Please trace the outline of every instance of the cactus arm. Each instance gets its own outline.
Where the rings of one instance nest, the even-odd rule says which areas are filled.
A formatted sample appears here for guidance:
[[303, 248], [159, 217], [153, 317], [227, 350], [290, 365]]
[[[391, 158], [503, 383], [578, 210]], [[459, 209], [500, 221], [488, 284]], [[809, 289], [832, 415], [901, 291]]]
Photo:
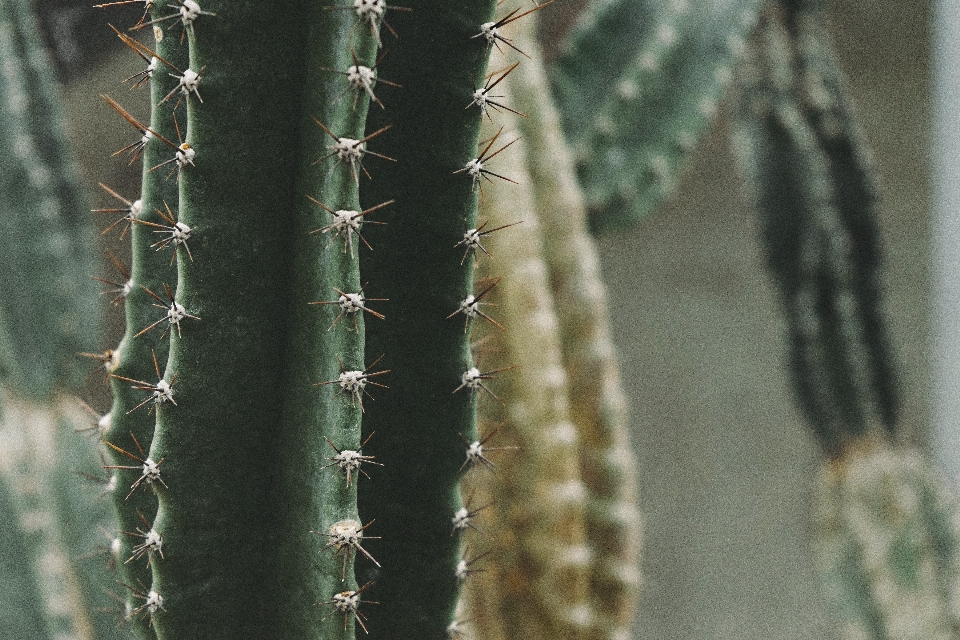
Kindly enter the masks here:
[[589, 500], [586, 521], [589, 543], [593, 551], [591, 587], [595, 614], [600, 617], [597, 625], [626, 631], [632, 625], [638, 605], [640, 579], [639, 560], [642, 534], [636, 483], [637, 465], [630, 441], [627, 407], [610, 330], [611, 303], [600, 276], [597, 248], [587, 229], [587, 215], [582, 193], [578, 187], [572, 155], [564, 139], [557, 110], [548, 98], [550, 91], [532, 38], [533, 26], [529, 23], [517, 26], [517, 42], [533, 59], [520, 66], [509, 81], [517, 109], [528, 115], [516, 124], [524, 137], [535, 206], [540, 219], [543, 248], [559, 322], [563, 363], [569, 380], [571, 418], [580, 435], [580, 465]]
[[350, 487], [330, 464], [331, 448], [359, 450], [361, 404], [333, 384], [342, 370], [364, 369], [363, 320], [343, 319], [334, 326], [335, 307], [310, 307], [309, 302], [337, 300], [336, 289], [353, 293], [360, 289], [356, 252], [313, 232], [329, 223], [328, 214], [308, 201], [307, 195], [336, 209], [359, 209], [355, 172], [331, 159], [313, 167], [333, 143], [318, 122], [339, 137], [362, 138], [368, 96], [338, 96], [343, 83], [333, 82], [333, 72], [357, 63], [375, 65], [375, 37], [363, 28], [356, 29], [353, 14], [295, 2], [272, 6], [269, 29], [257, 19], [257, 6], [210, 2], [202, 10], [214, 13], [190, 33], [190, 69], [204, 69], [203, 102], [188, 100], [187, 138], [197, 151], [196, 166], [181, 169], [180, 220], [197, 229], [193, 261], [179, 260], [178, 301], [201, 319], [172, 334], [167, 379], [177, 376], [177, 406], [161, 410], [152, 455], [164, 461], [175, 487], [162, 489], [156, 525], [175, 552], [155, 566], [153, 588], [165, 598], [165, 610], [154, 616], [159, 637], [260, 630], [274, 637], [352, 637], [356, 618], [334, 611], [329, 604], [335, 594], [357, 588], [352, 576], [353, 552], [345, 565], [323, 534], [337, 521], [356, 519], [356, 471]]
[[881, 251], [877, 221], [878, 196], [875, 174], [869, 155], [869, 149], [843, 85], [834, 50], [827, 37], [826, 18], [826, 3], [816, 0], [804, 0], [790, 18], [796, 44], [798, 75], [802, 100], [817, 139], [826, 154], [836, 188], [836, 204], [842, 224], [854, 244], [851, 253], [857, 257], [852, 266], [851, 289], [857, 292], [855, 313], [862, 319], [861, 332], [868, 371], [866, 372], [879, 419], [888, 430], [893, 430], [897, 417], [898, 393], [888, 335], [880, 310]]
[[361, 267], [390, 305], [384, 305], [385, 321], [367, 323], [367, 352], [384, 355], [383, 366], [390, 369], [389, 389], [378, 389], [377, 400], [366, 405], [364, 433], [377, 431], [368, 448], [384, 466], [373, 483], [361, 485], [360, 508], [364, 521], [375, 518], [384, 537], [378, 546], [382, 571], [366, 573], [377, 580], [370, 597], [382, 604], [369, 610], [371, 638], [443, 638], [452, 619], [459, 589], [453, 572], [461, 554], [459, 537], [452, 535], [452, 516], [462, 506], [458, 482], [465, 451], [461, 437], [475, 438], [475, 397], [467, 388], [454, 393], [472, 362], [467, 336], [460, 322], [445, 319], [472, 290], [473, 263], [455, 246], [475, 223], [479, 189], [461, 169], [478, 155], [479, 109], [467, 109], [473, 89], [482, 85], [489, 47], [479, 35], [481, 25], [492, 20], [495, 2], [481, 0], [453, 3], [421, 0], [407, 4], [412, 10], [387, 16], [398, 36], [381, 64], [383, 77], [403, 85], [402, 89], [383, 87], [381, 99], [387, 109], [371, 109], [368, 132], [392, 124], [375, 149], [398, 161], [379, 163], [361, 195], [365, 208], [395, 198], [379, 219], [387, 223], [369, 231], [368, 238], [374, 250], [361, 254]]
[[627, 71], [638, 50], [649, 45], [655, 36], [657, 26], [676, 20], [682, 11], [663, 3], [649, 1], [606, 0], [590, 2], [581, 14], [553, 64], [553, 92], [562, 108], [563, 125], [573, 141], [581, 141], [590, 134], [582, 125], [591, 121], [597, 113], [597, 96], [604, 96]]
[[847, 449], [843, 458], [826, 462], [815, 484], [814, 548], [816, 560], [836, 614], [841, 637], [883, 640], [951, 637], [957, 621], [952, 595], [959, 567], [956, 501], [945, 489], [942, 480], [921, 453], [868, 438]]
[[[129, 232], [131, 252], [129, 291], [124, 300], [125, 318], [125, 334], [115, 352], [115, 365], [110, 373], [129, 379], [110, 378], [114, 401], [107, 419], [102, 439], [139, 456], [136, 443], [146, 452], [151, 449], [155, 424], [155, 415], [150, 404], [135, 410], [145, 399], [145, 392], [138, 390], [128, 380], [156, 383], [158, 379], [153, 357], [159, 362], [161, 375], [167, 358], [169, 341], [161, 336], [161, 329], [136, 336], [157, 318], [158, 311], [148, 290], [163, 295], [165, 285], [176, 287], [176, 268], [171, 265], [168, 251], [157, 251], [153, 245], [159, 236], [149, 224], [131, 223]], [[153, 139], [144, 147], [142, 161], [142, 188], [140, 194], [125, 196], [139, 203], [137, 219], [150, 224], [166, 224], [157, 211], [178, 211], [179, 194], [176, 181], [166, 179], [166, 172], [149, 170], [169, 158], [170, 151], [159, 139]], [[140, 516], [152, 523], [157, 511], [156, 495], [148, 491], [130, 491], [131, 486], [141, 477], [140, 469], [113, 469], [116, 480], [113, 495], [120, 530], [131, 532], [144, 528]], [[149, 126], [153, 131], [170, 140], [177, 140], [176, 124], [171, 110], [158, 105], [178, 83], [161, 64], [149, 81], [151, 112]], [[130, 560], [137, 538], [120, 535], [120, 578], [123, 583], [139, 590], [150, 585], [152, 577], [145, 560]], [[149, 48], [181, 70], [189, 66], [186, 44], [179, 43], [176, 30], [168, 29], [158, 31], [163, 37], [159, 40], [151, 39]], [[147, 618], [132, 615], [128, 623], [142, 639], [151, 640], [157, 636]], [[112, 465], [131, 466], [131, 459], [107, 447]], [[142, 603], [131, 590], [120, 587], [131, 611]], [[156, 5], [153, 15], [158, 17], [168, 9]]]
[[[505, 423], [492, 447], [510, 438], [519, 448], [497, 457], [498, 468], [491, 478], [484, 469], [472, 469], [470, 483], [492, 484], [492, 499], [507, 505], [496, 529], [502, 534], [492, 543], [498, 568], [500, 607], [507, 628], [521, 637], [602, 638], [590, 597], [590, 568], [595, 559], [585, 531], [586, 489], [581, 479], [578, 450], [582, 444], [571, 421], [567, 378], [562, 361], [559, 328], [547, 268], [542, 256], [544, 228], [539, 224], [527, 162], [526, 139], [522, 139], [501, 157], [499, 167], [519, 183], [487, 185], [479, 215], [492, 229], [522, 220], [522, 224], [489, 236], [490, 261], [481, 266], [502, 277], [493, 292], [491, 312], [507, 328], [493, 337], [503, 346], [500, 367], [519, 361], [524, 365], [502, 382], [498, 394], [504, 404]], [[495, 124], [519, 135], [517, 117], [506, 113]], [[501, 91], [507, 104], [515, 103], [506, 87]], [[490, 133], [493, 126], [485, 122], [485, 134]], [[522, 48], [529, 56], [535, 54], [527, 47]]]
[[[698, 7], [685, 3], [662, 3], [651, 37], [629, 56], [629, 62], [615, 79], [597, 88], [592, 87], [597, 69], [613, 63], [606, 49], [591, 51], [597, 44], [576, 46], [580, 43], [609, 41], [605, 33], [588, 28], [579, 33], [567, 55], [561, 57], [555, 70], [555, 88], [565, 115], [564, 124], [577, 149], [579, 173], [591, 213], [591, 225], [595, 231], [635, 224], [671, 193], [684, 160], [710, 122], [742, 50], [744, 39], [755, 22], [759, 0], [739, 0], [731, 2], [710, 2]], [[588, 52], [596, 56], [589, 65], [580, 55]], [[580, 86], [587, 88], [591, 93], [581, 92]], [[604, 96], [598, 108], [598, 96]]]
[[844, 208], [846, 198], [864, 194], [866, 168], [848, 166], [855, 157], [847, 153], [855, 142], [850, 129], [824, 147], [823, 120], [811, 121], [795, 65], [798, 50], [787, 12], [774, 6], [765, 14], [758, 40], [759, 55], [752, 52], [742, 74], [741, 111], [737, 141], [764, 221], [769, 265], [781, 290], [791, 331], [794, 382], [800, 404], [827, 453], [838, 455], [847, 439], [856, 438], [880, 425], [892, 430], [896, 401], [891, 391], [889, 357], [885, 352], [886, 343], [877, 312], [876, 274], [868, 269], [877, 262], [872, 209]]
[[0, 273], [0, 372], [7, 384], [37, 399], [49, 397], [55, 390], [69, 387], [80, 382], [84, 373], [74, 354], [93, 350], [99, 319], [95, 311], [95, 284], [87, 277], [94, 272], [95, 259], [88, 238], [90, 229], [65, 132], [64, 120], [51, 65], [40, 38], [30, 4], [24, 0], [4, 0], [0, 5], [0, 121]]

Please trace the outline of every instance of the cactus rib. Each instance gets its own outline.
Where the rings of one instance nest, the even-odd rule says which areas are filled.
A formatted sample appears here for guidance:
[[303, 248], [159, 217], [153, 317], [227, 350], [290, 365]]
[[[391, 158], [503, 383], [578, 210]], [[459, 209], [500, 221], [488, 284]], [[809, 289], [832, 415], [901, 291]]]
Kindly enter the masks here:
[[[480, 112], [476, 107], [468, 108], [475, 87], [482, 86], [490, 45], [480, 36], [482, 24], [491, 22], [495, 1], [473, 0], [452, 4], [438, 0], [417, 0], [389, 20], [398, 37], [378, 67], [383, 75], [403, 87], [384, 86], [378, 94], [386, 109], [371, 109], [368, 132], [392, 123], [377, 149], [397, 162], [384, 162], [360, 194], [364, 208], [395, 198], [379, 219], [388, 223], [370, 230], [367, 235], [374, 250], [361, 255], [361, 272], [378, 275], [378, 294], [389, 299], [384, 321], [366, 324], [368, 353], [384, 355], [384, 365], [392, 371], [389, 386], [365, 409], [364, 432], [377, 432], [368, 448], [384, 466], [375, 482], [360, 486], [360, 510], [363, 522], [374, 518], [384, 534], [377, 557], [384, 569], [361, 572], [358, 580], [375, 579], [369, 597], [381, 603], [368, 611], [370, 635], [374, 638], [414, 637], [444, 639], [453, 618], [459, 587], [454, 573], [462, 545], [451, 524], [455, 513], [464, 508], [458, 484], [464, 452], [463, 438], [476, 439], [475, 415], [476, 393], [469, 388], [454, 392], [474, 365], [462, 324], [445, 319], [473, 289], [473, 266], [457, 245], [466, 230], [476, 227], [476, 208], [480, 190], [471, 176], [460, 173], [483, 149], [478, 147]], [[468, 511], [483, 506], [470, 502]]]

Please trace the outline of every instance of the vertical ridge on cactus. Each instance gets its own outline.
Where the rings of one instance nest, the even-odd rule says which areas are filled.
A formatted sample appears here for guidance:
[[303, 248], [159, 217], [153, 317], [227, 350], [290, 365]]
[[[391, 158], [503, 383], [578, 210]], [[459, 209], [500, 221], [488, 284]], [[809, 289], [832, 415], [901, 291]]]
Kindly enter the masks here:
[[[104, 440], [124, 450], [137, 453], [137, 444], [148, 452], [152, 442], [156, 418], [153, 411], [133, 409], [146, 400], [144, 393], [134, 388], [127, 380], [140, 380], [148, 384], [169, 383], [160, 367], [167, 359], [169, 341], [160, 335], [162, 330], [134, 337], [157, 319], [157, 312], [151, 291], [164, 292], [164, 286], [176, 285], [176, 272], [163, 252], [157, 252], [152, 246], [155, 240], [151, 224], [164, 224], [161, 212], [179, 210], [178, 183], [165, 179], [163, 172], [151, 172], [150, 168], [162, 162], [169, 154], [167, 147], [158, 140], [152, 139], [142, 149], [142, 189], [136, 200], [141, 204], [136, 212], [131, 210], [130, 244], [132, 257], [129, 292], [124, 299], [126, 333], [116, 351], [116, 364], [111, 371], [114, 402], [109, 414]], [[158, 506], [153, 491], [130, 491], [131, 486], [141, 478], [141, 469], [113, 469], [116, 485], [113, 493], [120, 531], [134, 531], [142, 525], [138, 513], [152, 523]], [[156, 34], [151, 49], [176, 66], [186, 68], [189, 62], [186, 47], [161, 30], [143, 32]], [[171, 110], [157, 106], [151, 112], [149, 128], [168, 139], [177, 140], [177, 127]], [[119, 579], [129, 585], [150, 585], [152, 573], [142, 561], [120, 564]], [[176, 84], [176, 80], [163, 71], [153, 74], [141, 90], [150, 91], [152, 105], [157, 105]], [[128, 622], [143, 640], [157, 637], [147, 618], [135, 616]], [[120, 536], [120, 556], [124, 559], [132, 557], [136, 541], [128, 536]], [[113, 449], [107, 449], [115, 466], [131, 466], [131, 460]], [[140, 604], [132, 592], [124, 589], [122, 595], [131, 610]]]
[[489, 49], [485, 40], [473, 37], [491, 20], [496, 3], [490, 0], [451, 3], [440, 0], [420, 0], [404, 4], [411, 9], [389, 17], [398, 38], [388, 42], [389, 54], [378, 64], [378, 72], [403, 87], [382, 86], [377, 93], [385, 108], [371, 110], [367, 132], [394, 125], [380, 137], [377, 151], [397, 160], [380, 163], [373, 180], [363, 185], [361, 200], [365, 208], [395, 198], [377, 219], [387, 223], [364, 232], [374, 250], [361, 254], [361, 269], [379, 295], [390, 300], [381, 307], [387, 319], [366, 324], [369, 354], [384, 354], [383, 366], [391, 370], [389, 386], [365, 407], [364, 432], [377, 431], [367, 448], [383, 465], [372, 482], [360, 484], [360, 521], [374, 519], [383, 537], [375, 554], [383, 569], [361, 571], [358, 580], [375, 580], [368, 597], [381, 603], [367, 610], [370, 638], [446, 638], [460, 589], [455, 574], [461, 544], [459, 536], [451, 535], [451, 517], [464, 506], [458, 489], [464, 452], [461, 436], [475, 440], [475, 393], [452, 393], [461, 383], [461, 375], [474, 365], [463, 325], [445, 319], [473, 289], [473, 261], [461, 261], [463, 250], [455, 247], [467, 229], [476, 227], [477, 191], [470, 176], [457, 172], [478, 155], [480, 113], [468, 108], [474, 88], [483, 84]]

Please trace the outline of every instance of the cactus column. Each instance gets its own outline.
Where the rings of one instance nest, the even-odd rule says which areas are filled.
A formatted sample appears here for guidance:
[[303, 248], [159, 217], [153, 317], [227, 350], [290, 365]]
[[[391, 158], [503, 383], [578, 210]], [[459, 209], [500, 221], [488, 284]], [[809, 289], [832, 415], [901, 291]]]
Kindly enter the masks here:
[[[122, 352], [137, 344], [140, 365], [169, 339], [169, 355], [159, 383], [149, 373], [116, 373], [115, 386], [128, 395], [133, 384], [144, 406], [115, 405], [108, 440], [129, 478], [121, 484], [125, 512], [142, 487], [158, 496], [156, 517], [144, 513], [143, 543], [162, 535], [162, 553], [141, 553], [134, 561], [150, 560], [150, 575], [129, 585], [142, 632], [163, 639], [196, 637], [347, 638], [366, 620], [371, 633], [401, 633], [405, 623], [420, 637], [444, 637], [452, 620], [459, 546], [452, 519], [462, 507], [458, 481], [465, 448], [459, 436], [475, 439], [476, 384], [464, 386], [464, 373], [472, 367], [466, 332], [446, 317], [472, 289], [472, 266], [454, 246], [475, 221], [479, 186], [466, 164], [478, 156], [479, 109], [464, 109], [482, 80], [490, 45], [480, 32], [494, 10], [490, 0], [464, 7], [418, 6], [383, 21], [384, 3], [316, 6], [301, 0], [263, 5], [250, 2], [185, 2], [154, 8], [145, 23], [188, 58], [155, 72], [152, 83], [174, 71], [174, 85], [155, 104], [155, 118], [177, 124], [144, 144], [162, 157], [147, 164], [147, 183], [162, 175], [179, 188], [165, 227], [137, 228], [161, 233], [163, 259], [176, 251], [177, 282], [161, 281], [127, 300], [131, 327]], [[426, 457], [380, 454], [394, 491], [418, 500], [398, 519], [394, 499], [368, 501], [376, 533], [358, 530], [356, 494], [361, 469], [343, 463], [350, 454], [371, 463], [361, 450], [359, 416], [372, 406], [385, 406], [391, 418], [381, 437], [390, 451], [401, 433]], [[356, 262], [368, 239], [385, 257], [366, 276], [388, 319], [386, 336], [400, 326], [402, 341], [381, 340], [371, 354], [385, 354], [382, 368], [364, 353], [364, 311], [371, 313]], [[371, 569], [380, 565], [357, 543], [366, 535], [384, 538], [386, 553], [377, 598], [353, 579], [353, 560], [363, 552]], [[376, 85], [378, 44], [393, 31], [403, 35], [383, 76], [406, 87], [395, 95]], [[116, 429], [120, 423], [151, 410], [157, 419], [148, 452]], [[429, 256], [422, 265], [437, 276], [427, 284], [390, 262], [397, 254]], [[374, 403], [366, 394], [394, 362], [404, 378]], [[394, 190], [406, 200], [384, 236], [360, 227], [389, 216]], [[435, 349], [411, 369], [406, 345], [422, 344], [440, 323]], [[400, 168], [380, 180], [377, 155], [395, 157]], [[424, 399], [410, 387], [426, 389], [434, 405], [425, 416], [409, 409]], [[371, 99], [388, 118], [364, 128]], [[375, 185], [360, 212], [359, 187], [372, 173]], [[333, 534], [351, 525], [361, 538], [346, 543]], [[362, 603], [376, 598], [387, 615], [374, 617]], [[419, 50], [428, 34], [440, 49]], [[395, 137], [376, 137], [396, 120]], [[406, 572], [411, 567], [427, 568], [425, 579]], [[147, 259], [141, 243], [134, 275]], [[427, 203], [417, 203], [409, 194], [432, 194]]]

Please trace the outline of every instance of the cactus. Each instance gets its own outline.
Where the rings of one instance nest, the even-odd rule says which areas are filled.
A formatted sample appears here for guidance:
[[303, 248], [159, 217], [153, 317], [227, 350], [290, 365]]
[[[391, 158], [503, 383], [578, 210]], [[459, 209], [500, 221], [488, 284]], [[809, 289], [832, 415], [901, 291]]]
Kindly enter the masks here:
[[830, 45], [823, 39], [825, 4], [816, 0], [774, 2], [764, 11], [739, 79], [738, 148], [763, 219], [769, 266], [782, 295], [791, 337], [792, 370], [798, 401], [826, 456], [814, 493], [815, 531], [813, 541], [816, 563], [836, 617], [838, 635], [845, 639], [952, 638], [957, 632], [956, 598], [958, 555], [957, 504], [922, 452], [906, 444], [897, 424], [897, 396], [890, 351], [879, 306], [879, 244], [875, 220], [876, 194], [865, 147], [842, 89]]
[[[521, 137], [508, 172], [523, 185], [490, 185], [491, 196], [481, 204], [481, 216], [492, 228], [523, 220], [512, 233], [490, 235], [489, 249], [498, 259], [486, 264], [489, 273], [504, 277], [485, 299], [505, 326], [527, 326], [526, 337], [484, 323], [493, 347], [494, 366], [520, 361], [530, 364], [514, 372], [501, 392], [503, 411], [481, 410], [505, 421], [488, 446], [498, 471], [472, 484], [494, 496], [511, 496], [492, 502], [498, 523], [491, 535], [505, 540], [496, 547], [498, 561], [475, 561], [484, 571], [467, 586], [475, 603], [472, 615], [490, 625], [483, 611], [499, 601], [500, 627], [527, 635], [542, 627], [559, 636], [575, 638], [629, 638], [639, 584], [636, 566], [640, 536], [634, 476], [635, 470], [615, 360], [606, 322], [607, 297], [598, 276], [596, 251], [587, 231], [586, 214], [555, 109], [541, 97], [548, 92], [531, 21], [517, 26], [514, 42], [532, 56], [504, 82], [504, 101], [527, 115], [504, 118]], [[536, 557], [563, 558], [562, 563], [535, 562]], [[542, 574], [518, 568], [544, 567]], [[483, 637], [510, 637], [506, 632]]]
[[95, 283], [89, 279], [95, 260], [90, 241], [92, 231], [66, 137], [66, 128], [51, 66], [29, 3], [7, 0], [0, 3], [0, 261], [4, 274], [0, 288], [0, 483], [3, 487], [4, 555], [0, 610], [4, 611], [1, 634], [6, 637], [107, 639], [117, 637], [115, 617], [98, 611], [113, 604], [106, 590], [114, 585], [103, 569], [104, 559], [90, 553], [109, 543], [101, 531], [114, 528], [104, 503], [94, 501], [101, 489], [74, 472], [100, 475], [99, 460], [89, 448], [69, 440], [67, 418], [74, 413], [59, 395], [80, 385], [88, 366], [76, 353], [93, 351], [100, 326]]
[[[122, 549], [131, 622], [142, 637], [187, 637], [256, 632], [281, 637], [347, 637], [357, 628], [375, 637], [445, 637], [455, 632], [461, 538], [480, 510], [458, 489], [468, 442], [477, 440], [476, 405], [491, 373], [475, 368], [468, 331], [447, 318], [474, 288], [474, 266], [483, 249], [470, 240], [484, 181], [504, 177], [488, 164], [516, 140], [496, 136], [477, 144], [488, 92], [508, 74], [485, 76], [490, 50], [514, 46], [501, 29], [537, 10], [517, 9], [496, 23], [493, 1], [478, 1], [453, 9], [431, 1], [397, 8], [374, 2], [307, 8], [298, 3], [271, 6], [269, 26], [254, 3], [178, 3], [172, 8], [155, 5], [132, 29], [152, 28], [156, 38], [147, 45], [117, 33], [151, 67], [137, 78], [152, 87], [152, 117], [140, 120], [107, 95], [109, 105], [134, 129], [133, 156], [143, 153], [143, 189], [137, 200], [106, 190], [128, 208], [134, 266], [124, 292], [128, 331], [110, 364], [115, 398], [103, 436], [116, 476], [115, 501], [124, 527], [139, 534]], [[378, 48], [387, 37], [397, 37], [386, 56], [378, 58]]]
[[849, 449], [843, 457], [825, 465], [817, 479], [814, 506], [817, 566], [824, 577], [827, 592], [838, 609], [840, 638], [867, 638], [890, 639], [953, 638], [960, 622], [956, 606], [956, 588], [960, 559], [956, 500], [921, 452], [873, 440]]
[[839, 85], [839, 76], [822, 35], [823, 9], [815, 2], [804, 2], [793, 8], [770, 7], [758, 31], [756, 45], [743, 68], [738, 142], [759, 207], [764, 215], [764, 236], [769, 249], [769, 265], [783, 293], [791, 333], [793, 370], [799, 402], [827, 452], [836, 455], [850, 440], [866, 435], [880, 424], [891, 435], [896, 421], [897, 399], [885, 329], [879, 311], [879, 251], [875, 218], [876, 196], [864, 145]]
[[[49, 95], [24, 0], [0, 0], [1, 96], [0, 145], [11, 141], [0, 194], [35, 208], [0, 236], [11, 277], [0, 288], [0, 378], [4, 386], [0, 475], [19, 525], [0, 530], [34, 562], [56, 559], [60, 573], [24, 572], [12, 579], [43, 603], [25, 606], [14, 633], [92, 639], [118, 634], [96, 611], [106, 603], [139, 638], [417, 638], [505, 637], [627, 638], [636, 608], [640, 527], [625, 411], [587, 219], [594, 230], [635, 222], [669, 193], [683, 159], [709, 121], [758, 13], [758, 0], [717, 1], [696, 12], [685, 2], [596, 2], [589, 6], [555, 66], [545, 66], [534, 34], [542, 3], [426, 0], [330, 0], [326, 3], [194, 0], [106, 2], [97, 10], [135, 13], [115, 34], [144, 67], [126, 81], [152, 95], [149, 113], [131, 113], [115, 95], [105, 95], [104, 113], [131, 133], [123, 158], [143, 165], [141, 190], [124, 194], [103, 183], [97, 213], [132, 248], [130, 272], [115, 260], [124, 281], [104, 278], [126, 311], [126, 333], [116, 349], [91, 354], [92, 300], [84, 250], [66, 242], [85, 235], [66, 153], [24, 153], [23, 132], [40, 135], [17, 96]], [[802, 404], [831, 458], [821, 490], [821, 564], [849, 628], [881, 639], [904, 634], [899, 611], [922, 591], [938, 603], [921, 635], [936, 637], [953, 624], [948, 608], [956, 548], [949, 506], [925, 468], [894, 445], [896, 401], [879, 311], [871, 179], [826, 46], [818, 38], [820, 4], [788, 1], [762, 21], [763, 57], [751, 57], [738, 90], [744, 105], [741, 140], [768, 223], [772, 267], [787, 296]], [[66, 452], [57, 422], [80, 421], [54, 394], [69, 387], [76, 351], [105, 362], [114, 405], [91, 420], [108, 477]], [[120, 568], [111, 587], [122, 604], [110, 603], [93, 576], [105, 557], [84, 557], [79, 546], [96, 547], [102, 525], [107, 558]], [[922, 507], [903, 521], [860, 507], [917, 497]], [[117, 522], [95, 509], [79, 509], [83, 492], [111, 491]], [[43, 214], [60, 197], [62, 206], [56, 252], [44, 243]], [[786, 204], [803, 231], [796, 246], [784, 241]], [[786, 201], [769, 185], [787, 180], [804, 197]], [[864, 465], [882, 468], [855, 497]], [[44, 170], [57, 176], [56, 186], [33, 184]], [[46, 448], [57, 452], [53, 468], [41, 459]], [[80, 490], [68, 467], [88, 476]], [[882, 451], [861, 466], [859, 451]], [[43, 512], [42, 528], [23, 516]], [[9, 60], [29, 60], [19, 75]], [[578, 167], [560, 129], [573, 140]]]
[[[473, 176], [458, 173], [476, 153], [480, 112], [463, 109], [485, 70], [488, 43], [477, 36], [494, 11], [491, 2], [477, 2], [455, 11], [426, 3], [399, 12], [377, 3], [323, 7], [291, 3], [271, 6], [266, 23], [261, 6], [249, 2], [160, 5], [140, 24], [164, 35], [154, 45], [130, 43], [143, 57], [163, 59], [153, 76], [175, 75], [174, 85], [152, 82], [154, 108], [149, 129], [133, 116], [123, 116], [139, 131], [154, 134], [145, 147], [142, 210], [162, 217], [134, 219], [133, 293], [126, 298], [128, 328], [113, 375], [117, 397], [104, 440], [113, 453], [121, 518], [145, 517], [164, 552], [149, 555], [149, 575], [128, 577], [132, 610], [144, 637], [188, 637], [259, 632], [284, 637], [345, 637], [358, 626], [374, 635], [403, 633], [405, 623], [427, 637], [441, 637], [451, 622], [456, 596], [454, 569], [459, 540], [450, 533], [458, 502], [459, 433], [473, 434], [473, 389], [452, 393], [471, 365], [466, 334], [453, 328], [431, 361], [365, 329], [364, 315], [376, 315], [389, 330], [392, 315], [428, 333], [446, 305], [471, 287], [472, 263], [460, 263], [454, 244], [474, 218], [478, 189]], [[378, 258], [422, 256], [439, 243], [450, 245], [446, 261], [435, 250], [437, 282], [418, 285], [407, 269], [375, 265], [369, 273], [392, 274], [363, 287], [358, 270], [363, 245], [376, 246]], [[436, 503], [403, 506], [373, 493], [364, 521], [376, 519], [376, 530], [360, 525], [356, 498], [366, 462], [376, 461], [390, 478], [374, 485], [402, 495], [436, 494]], [[414, 479], [394, 442], [399, 435], [439, 462]], [[425, 406], [402, 382], [424, 380], [433, 397], [434, 418], [403, 414], [402, 404]], [[429, 73], [409, 61], [425, 54], [421, 34], [440, 33], [438, 67]], [[374, 586], [356, 583], [353, 565], [359, 554], [377, 574]], [[436, 203], [418, 203], [402, 190], [438, 183]], [[432, 110], [449, 127], [434, 139], [417, 130]], [[392, 549], [415, 543], [432, 556], [430, 563], [406, 560]], [[377, 48], [388, 32], [405, 34], [378, 65]], [[378, 435], [363, 452], [359, 421], [363, 413]], [[394, 122], [374, 125], [366, 121], [370, 101]], [[383, 537], [375, 559], [357, 539]], [[156, 517], [149, 506], [130, 503], [157, 493]], [[456, 77], [451, 98], [435, 78]], [[377, 427], [379, 405], [387, 406], [389, 425]], [[416, 228], [415, 220], [444, 223], [434, 231]], [[365, 332], [385, 357], [364, 350]], [[406, 326], [403, 335], [410, 346], [423, 342]], [[395, 176], [384, 170], [386, 161], [400, 168]], [[392, 529], [420, 535], [377, 535]], [[420, 481], [419, 489], [404, 487], [403, 479]], [[176, 281], [163, 269], [176, 262]], [[418, 141], [433, 157], [419, 157]], [[411, 304], [419, 318], [404, 313]]]
[[[719, 0], [700, 4], [681, 1], [657, 3], [628, 1], [596, 2], [588, 8], [553, 70], [553, 83], [563, 114], [563, 125], [577, 153], [578, 174], [584, 189], [591, 227], [596, 231], [626, 227], [637, 223], [672, 193], [683, 162], [710, 122], [743, 52], [745, 39], [756, 22], [759, 0]], [[623, 33], [632, 33], [631, 37], [617, 37]]]

